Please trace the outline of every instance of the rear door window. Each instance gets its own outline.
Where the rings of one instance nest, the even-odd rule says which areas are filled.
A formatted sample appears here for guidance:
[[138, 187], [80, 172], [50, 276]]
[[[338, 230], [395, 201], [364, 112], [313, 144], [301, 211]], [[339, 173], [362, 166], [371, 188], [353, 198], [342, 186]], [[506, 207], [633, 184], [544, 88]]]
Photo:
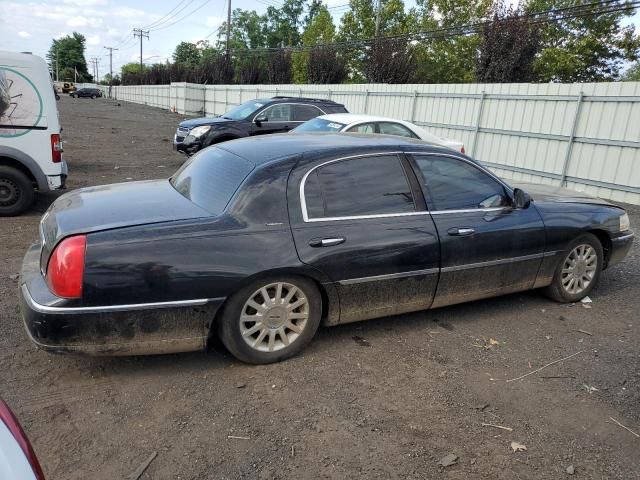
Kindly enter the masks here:
[[308, 219], [311, 219], [409, 213], [415, 211], [413, 195], [399, 157], [395, 155], [379, 155], [381, 156], [362, 157], [342, 160], [319, 167], [309, 173], [304, 186], [304, 195]]
[[375, 123], [363, 123], [365, 124], [361, 124], [351, 127], [347, 130], [348, 132], [359, 133], [365, 133], [370, 134], [377, 133], [376, 131], [376, 127]]
[[254, 168], [254, 164], [245, 159], [225, 150], [214, 147], [202, 151], [190, 158], [174, 175], [170, 180], [173, 187], [186, 198], [202, 208], [215, 215], [223, 212], [234, 194], [242, 182]]
[[380, 122], [378, 125], [379, 133], [384, 134], [400, 136], [411, 138], [418, 138], [413, 132], [403, 125], [397, 123], [389, 122]]
[[294, 106], [294, 113], [293, 120], [296, 121], [303, 122], [311, 119], [323, 114], [318, 108], [312, 105], [306, 105], [298, 104]]

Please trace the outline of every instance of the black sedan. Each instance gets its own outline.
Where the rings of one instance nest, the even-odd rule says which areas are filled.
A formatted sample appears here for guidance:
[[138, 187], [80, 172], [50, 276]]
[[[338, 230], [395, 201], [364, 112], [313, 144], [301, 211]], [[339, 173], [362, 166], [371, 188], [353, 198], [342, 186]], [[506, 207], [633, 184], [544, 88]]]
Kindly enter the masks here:
[[320, 324], [333, 325], [443, 306], [530, 289], [543, 288], [555, 301], [576, 302], [593, 290], [603, 269], [622, 260], [634, 241], [626, 211], [605, 201], [568, 191], [532, 186], [514, 188], [469, 158], [452, 150], [398, 137], [343, 134], [309, 135], [256, 137], [232, 141], [198, 152], [169, 180], [136, 182], [81, 189], [61, 196], [42, 217], [39, 240], [25, 255], [20, 286], [23, 317], [32, 341], [50, 351], [122, 354], [160, 353], [202, 349], [216, 332], [236, 358], [257, 364], [281, 360], [295, 354], [311, 340]]
[[77, 98], [90, 98], [94, 99], [103, 96], [102, 91], [97, 88], [82, 88], [68, 94], [72, 97]]

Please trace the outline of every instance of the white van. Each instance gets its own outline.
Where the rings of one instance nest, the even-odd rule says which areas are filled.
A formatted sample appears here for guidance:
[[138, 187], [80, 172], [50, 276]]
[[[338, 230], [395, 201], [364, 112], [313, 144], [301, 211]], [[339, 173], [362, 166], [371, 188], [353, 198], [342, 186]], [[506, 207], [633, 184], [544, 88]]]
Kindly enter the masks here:
[[36, 191], [43, 192], [64, 188], [68, 168], [62, 157], [61, 131], [53, 85], [46, 62], [36, 55], [0, 51], [0, 216], [9, 216], [21, 214], [32, 204]]

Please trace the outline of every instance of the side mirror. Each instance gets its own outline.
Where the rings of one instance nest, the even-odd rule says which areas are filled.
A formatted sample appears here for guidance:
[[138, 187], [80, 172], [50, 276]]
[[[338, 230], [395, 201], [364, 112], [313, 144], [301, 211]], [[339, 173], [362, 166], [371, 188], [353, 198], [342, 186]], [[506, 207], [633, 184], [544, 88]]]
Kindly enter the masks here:
[[513, 192], [513, 199], [514, 205], [516, 209], [525, 209], [529, 208], [531, 201], [530, 195], [523, 190], [516, 187]]
[[255, 124], [259, 127], [261, 127], [262, 126], [262, 122], [267, 122], [268, 120], [268, 118], [264, 116], [259, 116], [254, 119]]

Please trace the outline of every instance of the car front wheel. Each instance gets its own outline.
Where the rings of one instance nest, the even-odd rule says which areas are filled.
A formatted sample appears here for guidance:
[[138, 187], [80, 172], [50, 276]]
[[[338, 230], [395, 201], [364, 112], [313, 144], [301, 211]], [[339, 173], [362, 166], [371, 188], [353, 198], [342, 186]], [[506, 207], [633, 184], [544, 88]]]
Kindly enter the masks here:
[[219, 336], [226, 348], [238, 359], [248, 363], [263, 364], [281, 361], [294, 355], [307, 345], [315, 334], [320, 323], [322, 306], [321, 296], [313, 282], [302, 277], [282, 277], [273, 279], [254, 281], [232, 296], [224, 306], [218, 326]]
[[585, 233], [573, 241], [564, 253], [561, 261], [556, 268], [552, 284], [547, 288], [546, 293], [555, 300], [561, 302], [577, 302], [589, 294], [598, 282], [603, 267], [604, 257], [602, 245], [597, 237], [590, 233]]
[[96, 99], [96, 95], [92, 95], [91, 97], [92, 99]]

